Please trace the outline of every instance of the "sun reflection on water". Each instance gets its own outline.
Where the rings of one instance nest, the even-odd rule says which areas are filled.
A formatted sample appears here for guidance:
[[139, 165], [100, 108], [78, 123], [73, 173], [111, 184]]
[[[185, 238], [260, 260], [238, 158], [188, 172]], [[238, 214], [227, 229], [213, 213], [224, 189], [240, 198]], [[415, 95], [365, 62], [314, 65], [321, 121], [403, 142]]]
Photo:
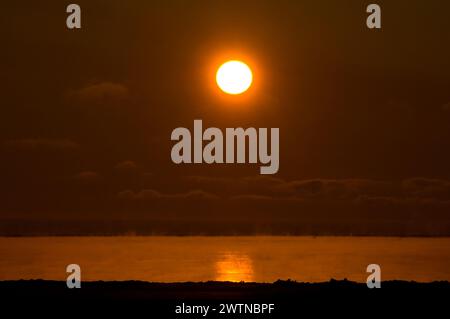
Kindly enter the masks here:
[[239, 282], [243, 281], [248, 282], [254, 281], [254, 273], [253, 268], [252, 261], [248, 255], [240, 253], [223, 253], [215, 264], [216, 272], [216, 279], [214, 280], [220, 281]]

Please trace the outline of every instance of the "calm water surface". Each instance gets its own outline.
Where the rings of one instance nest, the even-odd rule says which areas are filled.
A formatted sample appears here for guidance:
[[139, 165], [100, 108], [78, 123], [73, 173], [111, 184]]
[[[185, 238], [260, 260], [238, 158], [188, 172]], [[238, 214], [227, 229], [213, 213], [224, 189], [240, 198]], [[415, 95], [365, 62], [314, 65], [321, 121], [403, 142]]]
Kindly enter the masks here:
[[278, 279], [288, 279], [313, 282], [327, 281], [331, 278], [340, 279], [345, 278], [356, 281], [365, 282], [367, 275], [365, 271], [368, 264], [375, 263], [382, 267], [382, 280], [400, 279], [426, 282], [437, 280], [450, 280], [450, 238], [317, 237], [35, 237], [33, 238], [0, 238], [0, 280], [27, 279], [43, 279], [66, 280], [65, 266], [73, 263], [80, 264], [82, 271], [82, 280], [139, 280], [161, 282], [202, 281], [210, 280], [272, 282]]

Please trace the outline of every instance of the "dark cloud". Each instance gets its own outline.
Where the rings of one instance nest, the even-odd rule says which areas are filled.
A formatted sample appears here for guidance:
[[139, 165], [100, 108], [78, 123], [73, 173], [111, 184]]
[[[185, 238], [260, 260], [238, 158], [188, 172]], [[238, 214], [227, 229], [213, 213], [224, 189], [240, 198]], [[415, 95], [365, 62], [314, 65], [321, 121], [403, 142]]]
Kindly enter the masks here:
[[383, 194], [387, 192], [392, 192], [394, 187], [391, 183], [382, 181], [377, 181], [365, 179], [345, 179], [339, 180], [317, 179], [310, 180], [303, 180], [286, 182], [278, 188], [289, 194], [302, 198], [315, 198], [313, 197], [321, 198], [325, 197], [332, 198], [352, 198], [364, 194]]
[[[168, 187], [162, 187], [159, 174], [146, 178], [140, 173], [140, 179], [131, 181], [121, 179], [113, 173], [101, 175], [94, 171], [83, 171], [74, 175], [72, 182], [62, 186], [50, 193], [35, 187], [29, 189], [33, 196], [22, 193], [24, 197], [34, 199], [18, 203], [5, 198], [3, 205], [22, 211], [33, 210], [36, 205], [54, 219], [53, 210], [57, 209], [58, 215], [70, 220], [85, 216], [84, 212], [94, 208], [96, 212], [91, 219], [99, 218], [110, 221], [126, 219], [121, 227], [137, 230], [141, 229], [137, 221], [145, 226], [145, 233], [183, 234], [187, 232], [198, 234], [251, 234], [255, 233], [327, 234], [430, 235], [450, 235], [450, 196], [448, 192], [450, 181], [442, 179], [412, 178], [401, 180], [382, 181], [367, 179], [322, 179], [290, 180], [263, 176], [239, 177], [190, 176], [171, 180]], [[182, 227], [190, 225], [189, 231]], [[144, 180], [147, 185], [141, 187]], [[124, 188], [125, 182], [130, 187]]]
[[239, 195], [231, 196], [230, 199], [234, 201], [263, 201], [261, 202], [267, 201], [271, 201], [275, 200], [275, 198], [270, 196], [259, 195], [255, 194], [248, 194], [244, 195]]
[[67, 93], [67, 98], [76, 100], [82, 104], [89, 104], [94, 103], [103, 104], [125, 102], [129, 97], [129, 89], [124, 85], [119, 83], [107, 82], [101, 82], [99, 83], [92, 84], [77, 90], [72, 90]]
[[420, 205], [424, 206], [447, 205], [450, 199], [450, 181], [437, 179], [415, 178], [406, 179], [401, 181], [381, 181], [366, 179], [318, 179], [286, 181], [282, 179], [262, 176], [239, 178], [233, 178], [192, 176], [187, 178], [193, 187], [203, 187], [221, 195], [223, 199], [260, 201], [265, 202], [270, 200], [291, 202], [296, 201], [323, 203], [332, 203], [338, 201], [350, 205], [357, 203], [378, 204], [382, 206], [391, 205], [402, 205], [407, 206]]
[[164, 193], [151, 189], [145, 189], [138, 192], [134, 192], [130, 190], [121, 191], [118, 194], [119, 199], [132, 200], [157, 200], [161, 199], [178, 200], [214, 200], [220, 198], [213, 194], [200, 190], [194, 190], [183, 193], [178, 193], [174, 194]]
[[257, 176], [251, 176], [239, 178], [221, 177], [199, 176], [189, 176], [184, 178], [185, 183], [193, 187], [200, 187], [224, 195], [235, 195], [256, 194], [273, 196], [278, 192], [280, 192], [281, 187], [286, 182], [279, 178], [268, 176], [259, 175]]
[[138, 166], [137, 165], [134, 161], [129, 160], [125, 160], [127, 161], [119, 162], [115, 167], [115, 169], [122, 171], [131, 171], [136, 170]]
[[405, 180], [402, 184], [402, 188], [406, 194], [413, 196], [419, 197], [436, 198], [450, 199], [450, 181], [437, 179], [419, 178], [412, 178]]
[[[365, 179], [318, 179], [286, 181], [279, 178], [261, 176], [237, 178], [198, 176], [191, 176], [180, 179], [185, 182], [183, 193], [173, 194], [161, 192], [154, 189], [145, 189], [136, 193], [129, 190], [119, 193], [119, 198], [138, 199], [186, 198], [191, 198], [196, 194], [200, 197], [219, 199], [224, 202], [230, 201], [250, 201], [254, 203], [271, 201], [284, 202], [305, 202], [321, 204], [332, 204], [337, 202], [349, 205], [367, 203], [374, 203], [378, 202], [382, 205], [398, 205], [402, 204], [407, 205], [414, 203], [418, 205], [446, 204], [450, 199], [450, 182], [446, 180], [419, 178], [414, 178], [397, 181], [381, 181]], [[207, 193], [196, 190], [207, 189]]]

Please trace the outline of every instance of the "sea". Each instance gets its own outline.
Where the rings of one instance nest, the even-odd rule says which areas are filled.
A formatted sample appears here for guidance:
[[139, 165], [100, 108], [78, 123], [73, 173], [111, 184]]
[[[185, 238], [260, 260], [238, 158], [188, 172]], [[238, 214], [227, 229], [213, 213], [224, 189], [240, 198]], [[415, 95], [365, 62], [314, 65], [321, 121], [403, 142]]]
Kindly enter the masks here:
[[203, 282], [207, 281], [256, 282], [271, 282], [290, 279], [301, 282], [324, 282], [332, 279], [365, 282], [370, 274], [367, 270], [369, 265], [375, 264], [380, 266], [382, 280], [403, 280], [423, 282], [450, 280], [450, 238], [350, 237], [321, 237], [259, 236], [241, 237], [237, 236], [215, 237], [119, 236], [115, 237], [0, 237], [0, 280], [36, 279], [57, 280], [67, 280], [67, 265], [76, 264], [81, 268], [81, 281], [118, 281], [135, 280], [153, 282]]

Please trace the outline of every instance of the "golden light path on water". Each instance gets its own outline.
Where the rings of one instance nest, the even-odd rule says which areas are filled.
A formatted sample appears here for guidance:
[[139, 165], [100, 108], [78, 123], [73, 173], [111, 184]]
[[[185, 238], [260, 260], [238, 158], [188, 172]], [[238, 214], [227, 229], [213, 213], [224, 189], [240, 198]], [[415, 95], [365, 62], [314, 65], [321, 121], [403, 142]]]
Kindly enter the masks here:
[[253, 268], [252, 261], [247, 255], [236, 253], [226, 253], [215, 263], [216, 275], [215, 281], [222, 281], [239, 282], [243, 281], [248, 282], [254, 282], [254, 272]]
[[289, 279], [307, 282], [319, 282], [328, 281], [332, 278], [365, 282], [367, 277], [366, 269], [369, 264], [375, 263], [381, 266], [383, 280], [399, 279], [426, 282], [438, 280], [450, 280], [450, 238], [397, 238], [375, 237], [214, 237], [147, 237], [130, 236], [126, 237], [66, 237], [0, 238], [0, 280], [37, 279], [67, 280], [66, 266], [70, 264], [80, 264], [83, 281], [106, 280], [137, 280], [157, 282], [194, 282], [216, 280], [222, 281], [273, 282], [279, 279]]

